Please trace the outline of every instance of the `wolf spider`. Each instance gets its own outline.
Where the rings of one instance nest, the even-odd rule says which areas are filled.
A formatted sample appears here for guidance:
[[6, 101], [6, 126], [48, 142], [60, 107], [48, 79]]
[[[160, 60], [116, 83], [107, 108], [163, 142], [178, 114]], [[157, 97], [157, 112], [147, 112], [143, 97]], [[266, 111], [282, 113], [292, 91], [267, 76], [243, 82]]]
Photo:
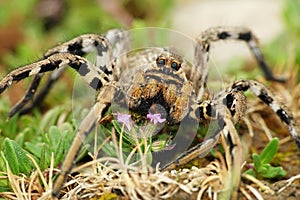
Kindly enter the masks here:
[[[208, 73], [208, 60], [211, 43], [221, 40], [236, 40], [246, 42], [268, 80], [283, 82], [283, 80], [275, 77], [269, 69], [258, 46], [256, 38], [249, 29], [237, 27], [214, 27], [206, 30], [196, 39], [194, 53], [194, 64], [188, 68], [187, 62], [172, 49], [164, 48], [148, 49], [132, 54], [128, 54], [130, 34], [126, 31], [120, 30], [110, 30], [105, 35], [91, 34], [81, 35], [47, 51], [40, 61], [17, 68], [4, 77], [0, 83], [0, 93], [4, 92], [13, 83], [31, 76], [35, 76], [25, 95], [9, 112], [9, 117], [19, 112], [25, 112], [28, 108], [23, 107], [30, 102], [29, 109], [39, 103], [45, 96], [54, 83], [68, 66], [76, 70], [79, 75], [87, 82], [90, 87], [97, 91], [97, 98], [90, 111], [82, 121], [67, 155], [61, 167], [61, 171], [52, 189], [52, 198], [57, 197], [72, 167], [85, 138], [101, 120], [115, 99], [122, 99], [132, 112], [144, 115], [157, 104], [161, 105], [166, 112], [166, 124], [179, 124], [183, 119], [188, 117], [202, 123], [211, 120], [216, 121], [218, 125], [214, 132], [201, 143], [196, 145], [178, 156], [176, 160], [161, 166], [161, 170], [168, 170], [185, 163], [198, 156], [205, 156], [213, 146], [215, 146], [222, 131], [229, 130], [226, 119], [230, 119], [233, 124], [237, 123], [244, 114], [246, 109], [246, 100], [243, 92], [249, 90], [267, 104], [287, 126], [299, 149], [300, 149], [300, 137], [297, 132], [293, 118], [279, 102], [273, 94], [262, 84], [254, 80], [237, 80], [226, 88], [210, 99], [202, 99], [205, 89]], [[35, 92], [44, 73], [53, 71], [43, 89], [34, 97]], [[97, 51], [97, 64], [95, 65], [82, 56], [93, 51]], [[134, 73], [130, 73], [125, 84], [121, 81], [123, 72], [130, 69], [135, 69]], [[230, 135], [228, 135], [228, 141], [230, 141]], [[230, 147], [234, 149], [234, 143]]]

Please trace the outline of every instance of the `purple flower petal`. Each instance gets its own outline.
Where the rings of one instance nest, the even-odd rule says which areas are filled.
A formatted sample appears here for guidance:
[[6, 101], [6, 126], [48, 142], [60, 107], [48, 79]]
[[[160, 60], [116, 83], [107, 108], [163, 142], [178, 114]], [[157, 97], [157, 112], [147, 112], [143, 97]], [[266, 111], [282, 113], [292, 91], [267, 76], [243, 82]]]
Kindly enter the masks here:
[[149, 113], [148, 115], [147, 113], [147, 119], [150, 119], [150, 122], [155, 123], [153, 124], [161, 123], [165, 121], [166, 121], [166, 119], [162, 119], [161, 116], [161, 114], [160, 113], [156, 114]]
[[127, 128], [129, 130], [131, 130], [130, 122], [131, 116], [130, 114], [124, 114], [117, 112], [117, 121], [124, 124]]

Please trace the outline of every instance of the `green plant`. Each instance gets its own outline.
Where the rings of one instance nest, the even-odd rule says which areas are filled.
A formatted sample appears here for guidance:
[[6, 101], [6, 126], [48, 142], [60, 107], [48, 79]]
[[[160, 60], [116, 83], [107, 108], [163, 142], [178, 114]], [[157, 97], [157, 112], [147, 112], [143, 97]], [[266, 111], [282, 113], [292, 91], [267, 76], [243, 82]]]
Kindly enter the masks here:
[[282, 167], [275, 167], [271, 166], [270, 162], [274, 157], [278, 149], [279, 142], [278, 138], [273, 138], [263, 150], [261, 154], [259, 155], [255, 153], [252, 156], [254, 164], [251, 169], [248, 169], [245, 173], [251, 175], [255, 177], [270, 178], [275, 178], [285, 176], [286, 174]]
[[[70, 120], [69, 111], [66, 111], [65, 106], [59, 106], [49, 110], [41, 118], [41, 113], [35, 111], [34, 115], [20, 116], [15, 116], [7, 121], [3, 119], [6, 115], [0, 116], [0, 175], [6, 176], [9, 170], [13, 175], [21, 175], [26, 177], [30, 177], [30, 175], [36, 168], [32, 161], [28, 156], [32, 157], [38, 165], [39, 169], [42, 171], [45, 169], [49, 168], [51, 161], [51, 154], [54, 153], [54, 167], [55, 167], [62, 162], [73, 140], [76, 125]], [[0, 180], [0, 192], [11, 191], [11, 186], [7, 180]], [[6, 104], [6, 101], [0, 101], [1, 103]]]

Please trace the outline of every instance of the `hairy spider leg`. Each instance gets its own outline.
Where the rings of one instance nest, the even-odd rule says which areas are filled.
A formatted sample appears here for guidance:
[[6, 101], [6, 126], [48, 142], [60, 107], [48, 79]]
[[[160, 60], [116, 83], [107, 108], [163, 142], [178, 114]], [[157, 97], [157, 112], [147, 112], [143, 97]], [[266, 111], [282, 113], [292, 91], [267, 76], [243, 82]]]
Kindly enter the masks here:
[[287, 110], [277, 99], [271, 92], [271, 91], [264, 86], [264, 85], [257, 81], [253, 80], [236, 80], [228, 90], [233, 92], [236, 91], [245, 91], [249, 89], [253, 92], [252, 93], [258, 97], [271, 108], [284, 123], [288, 126], [289, 131], [297, 146], [300, 151], [300, 138], [299, 131], [297, 127], [294, 119], [292, 115]]
[[[107, 32], [104, 36], [96, 34], [87, 34], [79, 36], [47, 51], [44, 55], [44, 59], [45, 59], [52, 55], [60, 53], [69, 53], [80, 56], [83, 56], [97, 49], [97, 63], [96, 67], [105, 72], [109, 78], [110, 81], [114, 81], [115, 77], [113, 77], [114, 66], [113, 61], [117, 58], [127, 50], [129, 49], [128, 45], [129, 37], [126, 31], [118, 30], [118, 29], [114, 29]], [[54, 83], [58, 80], [65, 70], [65, 67], [58, 69], [52, 73], [35, 98], [34, 97], [36, 91], [44, 74], [39, 74], [35, 76], [29, 88], [25, 93], [24, 97], [16, 104], [12, 108], [8, 114], [8, 117], [11, 117], [15, 114], [19, 112], [20, 114], [25, 113], [29, 111], [34, 107], [39, 105], [50, 91]], [[24, 107], [31, 99], [32, 101], [28, 106], [24, 108]], [[116, 71], [120, 71], [119, 69], [115, 69]], [[121, 61], [125, 62], [124, 59]]]
[[11, 85], [15, 82], [19, 81], [28, 77], [62, 68], [66, 66], [69, 66], [77, 71], [79, 75], [83, 77], [83, 78], [90, 86], [96, 90], [100, 89], [103, 85], [109, 82], [109, 78], [106, 73], [95, 67], [91, 62], [84, 58], [79, 56], [68, 53], [58, 53], [51, 56], [43, 60], [30, 64], [14, 70], [4, 77], [0, 82], [0, 94], [3, 92]]
[[208, 73], [208, 68], [209, 54], [210, 48], [212, 43], [223, 40], [233, 40], [242, 41], [246, 42], [251, 51], [260, 67], [264, 73], [267, 80], [277, 81], [280, 82], [284, 82], [285, 80], [281, 78], [275, 77], [269, 67], [266, 63], [263, 55], [258, 45], [258, 41], [254, 34], [248, 28], [240, 27], [212, 27], [202, 32], [196, 39], [195, 54], [195, 63], [191, 73], [192, 77], [191, 78], [196, 88], [195, 88], [198, 100], [201, 100], [206, 85]]
[[[43, 74], [39, 74], [35, 75], [29, 87], [22, 98], [10, 109], [7, 115], [8, 118], [10, 118], [16, 114], [17, 113], [21, 114], [21, 115], [26, 113], [32, 108], [31, 106], [25, 107], [24, 107], [29, 101], [33, 99], [35, 93], [40, 83], [41, 79], [43, 76]], [[36, 100], [38, 99], [34, 99], [35, 103], [36, 101], [35, 105], [38, 105], [37, 102], [40, 102]], [[40, 97], [43, 95], [39, 95]], [[44, 94], [43, 97], [45, 96]], [[59, 71], [61, 71], [60, 69]]]
[[222, 131], [226, 128], [226, 124], [224, 119], [225, 117], [226, 109], [224, 104], [221, 104], [214, 100], [206, 100], [191, 106], [191, 110], [189, 116], [199, 121], [199, 123], [204, 123], [212, 120], [217, 122], [217, 128], [213, 132], [208, 134], [203, 142], [198, 144], [179, 155], [175, 160], [161, 167], [161, 170], [171, 170], [179, 166], [187, 163], [197, 157], [205, 157], [218, 142]]
[[[173, 169], [177, 167], [190, 161], [196, 157], [203, 157], [207, 155], [213, 146], [214, 147], [217, 143], [221, 132], [226, 129], [227, 124], [225, 118], [226, 116], [222, 110], [222, 106], [223, 104], [230, 113], [230, 118], [233, 124], [236, 124], [239, 120], [244, 114], [246, 109], [246, 102], [241, 95], [241, 91], [242, 92], [249, 90], [255, 95], [259, 98], [271, 108], [277, 115], [288, 127], [289, 131], [295, 142], [300, 151], [300, 137], [294, 120], [291, 114], [288, 114], [288, 111], [279, 102], [273, 94], [262, 84], [256, 81], [252, 80], [238, 80], [233, 83], [230, 87], [221, 92], [217, 95], [215, 100], [209, 100], [201, 102], [196, 105], [192, 106], [191, 117], [197, 117], [201, 123], [206, 120], [217, 120], [219, 126], [217, 130], [211, 135], [204, 140], [204, 142], [198, 144], [182, 154], [176, 158], [176, 160], [162, 167], [163, 170], [168, 170]], [[229, 135], [225, 137], [230, 139]], [[234, 144], [231, 145], [234, 147]]]
[[95, 104], [92, 108], [89, 113], [84, 119], [79, 126], [78, 131], [75, 137], [63, 163], [61, 167], [59, 175], [56, 180], [52, 189], [52, 193], [51, 194], [53, 199], [56, 199], [59, 194], [62, 187], [75, 162], [79, 151], [87, 135], [93, 130], [95, 126], [100, 120], [104, 115], [110, 106], [115, 96], [116, 90], [114, 86], [106, 84], [100, 89], [97, 100]]
[[[106, 39], [100, 35], [94, 34], [85, 34], [87, 35], [82, 35], [62, 44], [47, 51], [44, 55], [44, 60], [51, 56], [56, 54], [63, 53], [70, 53], [76, 55], [82, 56], [88, 53], [97, 49], [98, 56], [110, 57], [110, 55], [104, 53], [110, 48]], [[35, 98], [34, 97], [38, 87], [43, 74], [37, 74], [34, 78], [29, 88], [26, 92], [23, 98], [12, 108], [8, 114], [8, 118], [19, 112], [21, 113], [26, 113], [34, 107], [39, 105], [50, 91], [53, 85], [61, 76], [65, 70], [66, 66], [57, 70], [52, 73]], [[22, 109], [30, 100], [32, 100], [30, 104], [26, 107]], [[109, 60], [110, 58], [106, 59]]]

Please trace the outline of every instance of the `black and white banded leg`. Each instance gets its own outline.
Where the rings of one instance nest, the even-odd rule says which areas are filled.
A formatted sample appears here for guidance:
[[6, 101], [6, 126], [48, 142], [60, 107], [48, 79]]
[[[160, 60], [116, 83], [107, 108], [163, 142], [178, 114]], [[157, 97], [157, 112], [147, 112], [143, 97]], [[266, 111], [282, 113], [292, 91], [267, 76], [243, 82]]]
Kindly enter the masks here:
[[77, 71], [80, 76], [94, 89], [97, 90], [101, 88], [104, 83], [110, 82], [109, 76], [104, 72], [97, 68], [89, 61], [82, 57], [68, 53], [59, 53], [51, 56], [43, 60], [24, 66], [14, 70], [7, 75], [1, 80], [0, 85], [0, 95], [4, 91], [11, 85], [15, 82], [19, 81], [28, 77], [36, 75], [55, 70], [56, 69], [64, 68], [65, 66], [69, 66]]
[[300, 136], [298, 132], [299, 131], [294, 119], [290, 113], [287, 110], [267, 88], [262, 84], [257, 81], [253, 80], [238, 80], [233, 83], [231, 87], [227, 89], [227, 93], [229, 91], [233, 92], [237, 91], [241, 91], [245, 92], [247, 90], [251, 90], [252, 93], [258, 97], [272, 109], [277, 115], [288, 127], [290, 133], [292, 137], [295, 141], [298, 148], [300, 151]]
[[[96, 34], [87, 34], [79, 36], [71, 40], [49, 50], [44, 54], [44, 59], [56, 54], [63, 53], [69, 53], [80, 56], [83, 56], [87, 54], [96, 50], [97, 52], [96, 67], [105, 72], [109, 78], [110, 82], [114, 79], [113, 75], [117, 74], [113, 72], [113, 61], [117, 59], [125, 51], [129, 49], [129, 38], [128, 33], [122, 30], [115, 29], [109, 31], [104, 36]], [[39, 93], [35, 95], [39, 86], [41, 78], [43, 77], [42, 72], [35, 76], [29, 88], [26, 92], [23, 98], [15, 105], [13, 107], [8, 114], [8, 117], [12, 117], [15, 113], [25, 113], [29, 111], [34, 107], [39, 105], [50, 91], [53, 85], [60, 77], [65, 70], [65, 67], [61, 67], [60, 69], [53, 72], [43, 86]], [[31, 102], [27, 107], [23, 107], [29, 102]], [[120, 71], [119, 69], [115, 69], [116, 71]]]
[[269, 67], [266, 63], [263, 55], [258, 45], [258, 41], [254, 34], [248, 28], [240, 27], [213, 27], [206, 30], [199, 35], [196, 40], [195, 55], [195, 61], [194, 66], [192, 70], [192, 75], [191, 79], [194, 83], [197, 88], [197, 94], [198, 100], [201, 100], [204, 89], [206, 87], [206, 83], [208, 74], [208, 69], [209, 53], [212, 43], [219, 41], [226, 40], [233, 40], [242, 41], [246, 42], [251, 51], [260, 67], [264, 73], [267, 80], [277, 81], [284, 82], [285, 80], [281, 78], [275, 77]]
[[[212, 121], [218, 126], [211, 131], [210, 128], [203, 142], [196, 145], [183, 153], [177, 157], [175, 161], [169, 163], [161, 168], [163, 170], [170, 170], [182, 165], [192, 160], [197, 157], [201, 158], [205, 157], [218, 142], [222, 132], [224, 132], [231, 150], [236, 146], [235, 141], [230, 139], [230, 134], [226, 134], [236, 130], [232, 128], [240, 119], [244, 114], [246, 109], [246, 100], [244, 96], [241, 92], [233, 92], [229, 93], [233, 98], [235, 100], [230, 102], [232, 103], [227, 103], [227, 99], [223, 96], [215, 100], [206, 100], [197, 104], [198, 105], [193, 106], [191, 111], [189, 115], [193, 118], [199, 120], [200, 123], [204, 124], [208, 124]], [[233, 102], [237, 104], [233, 106]], [[233, 112], [234, 109], [238, 112]]]
[[[231, 86], [218, 94], [215, 100], [208, 100], [200, 103], [195, 107], [191, 113], [191, 116], [195, 118], [198, 112], [200, 122], [204, 122], [207, 120], [216, 120], [218, 123], [218, 128], [201, 143], [193, 147], [176, 158], [176, 160], [162, 167], [163, 170], [170, 170], [188, 162], [197, 157], [205, 157], [209, 152], [218, 142], [221, 133], [224, 129], [227, 131], [232, 130], [231, 125], [228, 128], [228, 117], [234, 125], [244, 116], [246, 109], [246, 100], [243, 92], [249, 90], [267, 104], [288, 127], [289, 131], [299, 150], [300, 150], [300, 136], [298, 132], [299, 131], [292, 116], [288, 112], [279, 102], [273, 94], [262, 84], [253, 80], [239, 80], [234, 82]], [[225, 138], [230, 139], [230, 135], [227, 134]], [[232, 149], [233, 151], [235, 144], [231, 143]], [[226, 113], [223, 108], [227, 109]]]

